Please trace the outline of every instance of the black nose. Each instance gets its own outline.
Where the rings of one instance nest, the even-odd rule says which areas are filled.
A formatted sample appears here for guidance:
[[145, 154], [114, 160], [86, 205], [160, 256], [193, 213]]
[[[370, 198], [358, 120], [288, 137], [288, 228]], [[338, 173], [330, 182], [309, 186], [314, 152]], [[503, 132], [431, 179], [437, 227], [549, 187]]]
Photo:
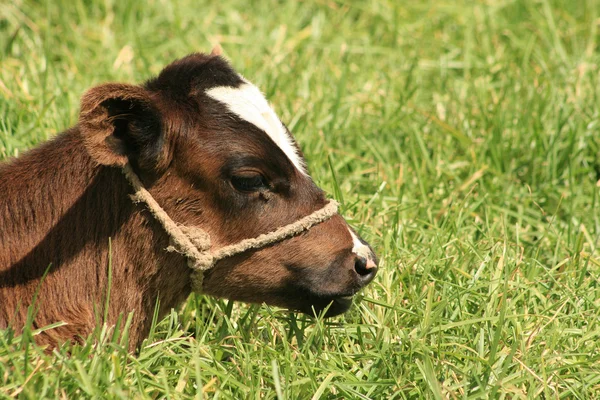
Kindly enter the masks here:
[[365, 258], [360, 256], [356, 256], [354, 268], [356, 273], [357, 273], [359, 282], [360, 282], [361, 286], [365, 286], [372, 281], [375, 276], [377, 272], [377, 267], [374, 261]]

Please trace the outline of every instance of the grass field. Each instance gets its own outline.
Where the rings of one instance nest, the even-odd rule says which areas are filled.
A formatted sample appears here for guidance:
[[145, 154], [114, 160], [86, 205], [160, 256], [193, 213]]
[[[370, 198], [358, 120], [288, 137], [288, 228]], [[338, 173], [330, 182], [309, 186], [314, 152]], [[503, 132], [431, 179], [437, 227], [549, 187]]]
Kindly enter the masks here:
[[100, 327], [87, 346], [64, 347], [47, 356], [30, 342], [32, 331], [18, 339], [0, 330], [0, 398], [197, 398], [242, 399], [592, 398], [600, 396], [600, 107], [599, 1], [458, 0], [270, 1], [226, 0], [218, 1], [49, 0], [45, 1], [0, 0], [0, 159], [14, 157], [77, 122], [79, 98], [87, 88], [104, 81], [142, 82], [174, 59], [194, 51], [208, 51], [219, 42], [236, 68], [261, 88], [302, 145], [314, 179], [343, 205], [344, 216], [373, 244], [381, 259], [381, 270], [374, 283], [358, 296], [350, 313], [330, 320], [314, 320], [282, 310], [192, 296], [184, 307], [158, 323], [139, 354], [130, 355], [108, 329]]

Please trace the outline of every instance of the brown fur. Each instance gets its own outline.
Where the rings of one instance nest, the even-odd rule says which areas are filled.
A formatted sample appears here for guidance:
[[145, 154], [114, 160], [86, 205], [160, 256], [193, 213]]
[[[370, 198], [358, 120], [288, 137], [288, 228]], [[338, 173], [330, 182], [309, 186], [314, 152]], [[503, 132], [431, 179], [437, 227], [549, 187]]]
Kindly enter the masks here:
[[[161, 316], [184, 301], [190, 291], [190, 271], [183, 256], [165, 251], [169, 238], [143, 206], [134, 205], [128, 195], [133, 192], [119, 169], [128, 161], [153, 196], [175, 221], [191, 226], [199, 226], [210, 233], [213, 245], [222, 246], [264, 233], [298, 219], [325, 205], [325, 198], [309, 177], [300, 174], [273, 141], [256, 127], [229, 114], [222, 105], [202, 93], [212, 85], [239, 85], [239, 76], [220, 57], [195, 54], [171, 64], [157, 78], [142, 86], [108, 84], [92, 89], [83, 97], [79, 124], [45, 144], [0, 167], [0, 327], [22, 328], [29, 308], [37, 294], [35, 326], [40, 327], [62, 320], [68, 324], [38, 336], [38, 342], [52, 346], [65, 340], [79, 341], [91, 332], [107, 311], [109, 325], [115, 323], [118, 317], [135, 311], [130, 341], [136, 347], [147, 334], [158, 297]], [[357, 274], [356, 255], [351, 252], [352, 240], [345, 221], [337, 216], [302, 235], [279, 244], [226, 259], [205, 274], [204, 291], [209, 294], [249, 302], [264, 302], [307, 312], [322, 309], [333, 301], [330, 314], [343, 313], [349, 304], [338, 297], [352, 294], [370, 281], [375, 273]], [[231, 185], [232, 176], [258, 172], [270, 183], [266, 189], [244, 194]], [[109, 264], [112, 268], [109, 309], [105, 311]]]

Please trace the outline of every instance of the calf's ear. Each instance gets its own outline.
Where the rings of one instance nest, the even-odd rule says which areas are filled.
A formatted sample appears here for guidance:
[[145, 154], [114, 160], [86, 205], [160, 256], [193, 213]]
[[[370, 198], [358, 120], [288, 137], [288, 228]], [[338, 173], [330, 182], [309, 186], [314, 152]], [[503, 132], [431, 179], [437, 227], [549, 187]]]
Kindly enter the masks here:
[[100, 164], [111, 166], [123, 166], [129, 162], [143, 169], [153, 169], [160, 161], [163, 144], [163, 138], [160, 115], [149, 93], [142, 87], [124, 84], [109, 83], [93, 88], [86, 92], [82, 98], [79, 125], [84, 144], [91, 157]]

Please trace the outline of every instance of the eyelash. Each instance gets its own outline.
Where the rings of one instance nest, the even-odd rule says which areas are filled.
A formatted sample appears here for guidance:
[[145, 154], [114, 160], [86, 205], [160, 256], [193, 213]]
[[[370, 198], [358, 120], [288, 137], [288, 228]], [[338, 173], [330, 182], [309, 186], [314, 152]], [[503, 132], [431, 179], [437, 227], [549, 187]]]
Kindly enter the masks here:
[[265, 179], [262, 175], [252, 175], [250, 176], [233, 176], [231, 179], [231, 183], [233, 187], [237, 190], [241, 192], [250, 193], [259, 191], [269, 188]]

